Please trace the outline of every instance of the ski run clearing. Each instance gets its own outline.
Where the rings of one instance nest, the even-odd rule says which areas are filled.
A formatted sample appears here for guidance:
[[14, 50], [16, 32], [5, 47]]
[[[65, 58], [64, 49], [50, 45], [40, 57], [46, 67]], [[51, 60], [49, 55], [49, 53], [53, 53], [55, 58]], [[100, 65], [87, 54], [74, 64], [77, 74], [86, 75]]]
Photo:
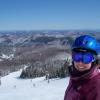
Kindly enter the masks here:
[[20, 79], [19, 77], [21, 73], [21, 69], [20, 71], [14, 72], [6, 76], [1, 78], [0, 94], [0, 100], [63, 100], [65, 91], [67, 87], [69, 80], [69, 78], [65, 78], [61, 79], [58, 78], [54, 79], [50, 79], [48, 83], [48, 80], [45, 80], [45, 77], [36, 78], [32, 79]]

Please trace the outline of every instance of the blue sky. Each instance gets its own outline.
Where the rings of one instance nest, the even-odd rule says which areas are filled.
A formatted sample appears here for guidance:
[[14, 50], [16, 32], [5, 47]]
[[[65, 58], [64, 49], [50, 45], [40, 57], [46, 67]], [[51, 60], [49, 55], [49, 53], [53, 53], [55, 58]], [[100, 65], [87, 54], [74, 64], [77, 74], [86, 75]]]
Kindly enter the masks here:
[[61, 30], [66, 29], [100, 29], [100, 0], [0, 0], [0, 30], [34, 30], [53, 29], [57, 29]]

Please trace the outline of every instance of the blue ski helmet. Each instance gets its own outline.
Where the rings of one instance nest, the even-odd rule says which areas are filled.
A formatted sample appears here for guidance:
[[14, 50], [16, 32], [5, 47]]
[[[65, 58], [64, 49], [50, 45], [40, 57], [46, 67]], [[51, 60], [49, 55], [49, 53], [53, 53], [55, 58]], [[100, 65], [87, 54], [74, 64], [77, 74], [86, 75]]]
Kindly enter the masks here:
[[90, 50], [96, 53], [97, 55], [100, 51], [100, 45], [98, 41], [93, 37], [88, 35], [81, 35], [83, 36], [78, 36], [80, 37], [76, 38], [72, 46], [72, 50], [77, 49], [79, 48], [84, 49]]

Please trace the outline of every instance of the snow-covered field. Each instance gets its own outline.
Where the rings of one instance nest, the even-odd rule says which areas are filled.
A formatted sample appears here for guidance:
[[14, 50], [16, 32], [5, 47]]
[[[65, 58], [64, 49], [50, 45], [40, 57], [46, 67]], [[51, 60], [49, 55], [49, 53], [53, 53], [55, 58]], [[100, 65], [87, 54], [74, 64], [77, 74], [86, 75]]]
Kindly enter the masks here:
[[38, 78], [32, 79], [20, 79], [18, 78], [21, 72], [21, 70], [17, 72], [14, 72], [10, 74], [7, 76], [1, 78], [1, 83], [2, 83], [0, 87], [0, 100], [63, 100], [65, 91], [67, 87], [69, 79], [70, 78], [56, 79], [51, 79], [49, 83], [47, 82], [49, 81], [45, 80], [45, 77]]

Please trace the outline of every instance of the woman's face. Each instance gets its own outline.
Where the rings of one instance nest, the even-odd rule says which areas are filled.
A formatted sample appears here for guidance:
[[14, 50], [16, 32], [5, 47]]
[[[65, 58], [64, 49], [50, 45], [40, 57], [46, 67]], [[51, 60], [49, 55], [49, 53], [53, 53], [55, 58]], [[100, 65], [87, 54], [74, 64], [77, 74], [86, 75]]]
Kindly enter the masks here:
[[81, 71], [85, 71], [90, 69], [92, 65], [91, 61], [89, 64], [84, 64], [84, 63], [80, 61], [81, 62], [75, 62], [74, 60], [74, 65], [77, 70]]

